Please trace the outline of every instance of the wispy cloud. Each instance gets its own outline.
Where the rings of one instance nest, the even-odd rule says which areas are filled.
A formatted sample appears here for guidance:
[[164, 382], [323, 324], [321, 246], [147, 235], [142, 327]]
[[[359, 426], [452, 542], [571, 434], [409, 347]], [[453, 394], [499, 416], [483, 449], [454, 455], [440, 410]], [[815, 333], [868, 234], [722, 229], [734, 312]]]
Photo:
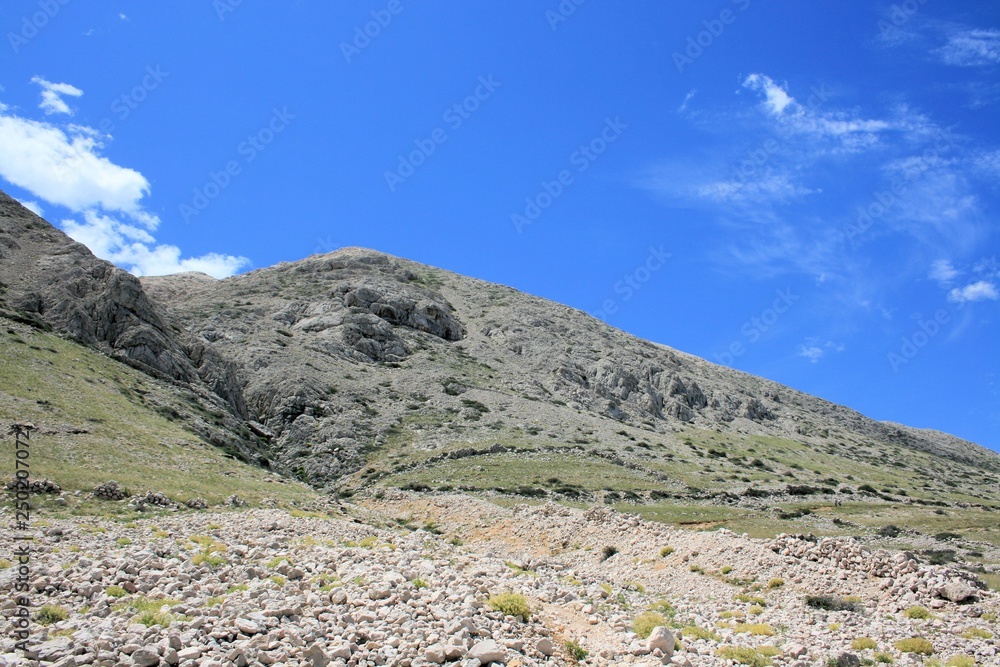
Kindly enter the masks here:
[[52, 83], [39, 76], [35, 76], [30, 80], [42, 88], [40, 108], [48, 115], [59, 114], [74, 115], [72, 111], [62, 96], [79, 97], [83, 95], [83, 91], [76, 87], [66, 83]]
[[946, 259], [938, 259], [933, 262], [929, 276], [931, 278], [944, 286], [950, 285], [959, 275], [959, 272], [955, 269], [950, 261]]
[[839, 353], [844, 351], [845, 345], [831, 341], [827, 341], [823, 342], [821, 338], [811, 337], [797, 347], [796, 355], [805, 358], [811, 363], [817, 363], [829, 352]]
[[947, 43], [932, 52], [945, 64], [962, 67], [986, 66], [1000, 63], [1000, 30], [993, 29], [965, 28], [952, 28], [947, 37]]

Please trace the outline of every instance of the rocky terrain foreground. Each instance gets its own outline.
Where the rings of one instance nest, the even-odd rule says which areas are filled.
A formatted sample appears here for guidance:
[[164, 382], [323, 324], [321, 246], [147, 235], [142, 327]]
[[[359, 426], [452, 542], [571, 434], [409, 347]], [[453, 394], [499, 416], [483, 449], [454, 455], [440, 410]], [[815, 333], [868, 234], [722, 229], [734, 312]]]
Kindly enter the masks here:
[[[166, 512], [132, 521], [81, 518], [36, 520], [30, 594], [35, 608], [31, 649], [23, 659], [6, 632], [0, 651], [0, 665], [201, 666], [486, 665], [719, 665], [1000, 664], [995, 636], [1000, 599], [966, 571], [921, 563], [909, 553], [871, 550], [855, 539], [799, 536], [753, 539], [724, 530], [710, 532], [675, 529], [602, 507], [574, 509], [552, 503], [506, 507], [462, 495], [424, 495], [388, 490], [345, 504], [333, 500], [321, 511], [258, 509]], [[0, 570], [4, 614], [10, 617], [16, 608], [11, 593], [17, 567]], [[6, 511], [2, 537], [11, 543]]]

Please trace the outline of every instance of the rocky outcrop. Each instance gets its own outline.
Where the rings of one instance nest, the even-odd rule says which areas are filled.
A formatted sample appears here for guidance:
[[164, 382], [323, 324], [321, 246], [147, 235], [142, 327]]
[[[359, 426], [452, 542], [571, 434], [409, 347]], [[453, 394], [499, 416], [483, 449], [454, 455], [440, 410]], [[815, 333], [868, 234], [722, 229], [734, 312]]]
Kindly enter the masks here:
[[160, 306], [148, 298], [138, 278], [96, 257], [84, 246], [74, 241], [7, 195], [0, 191], [0, 283], [7, 309], [17, 316], [45, 324], [84, 343], [98, 348], [121, 361], [155, 376], [188, 384], [198, 384], [203, 378], [214, 392], [228, 403], [236, 414], [246, 415], [238, 384], [229, 366], [217, 355], [170, 327]]

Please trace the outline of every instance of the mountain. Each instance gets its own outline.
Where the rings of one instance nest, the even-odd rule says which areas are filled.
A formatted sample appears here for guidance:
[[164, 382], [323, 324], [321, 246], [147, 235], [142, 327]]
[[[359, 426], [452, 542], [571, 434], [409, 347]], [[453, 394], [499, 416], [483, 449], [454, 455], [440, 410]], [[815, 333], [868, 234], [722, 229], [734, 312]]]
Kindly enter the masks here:
[[371, 486], [477, 491], [566, 500], [657, 502], [668, 498], [737, 503], [761, 498], [859, 494], [874, 500], [931, 506], [942, 502], [990, 506], [997, 503], [1000, 457], [987, 449], [942, 433], [872, 420], [849, 408], [631, 336], [580, 311], [503, 287], [366, 249], [347, 248], [221, 280], [194, 273], [137, 279], [101, 260], [5, 195], [0, 201], [0, 305], [10, 317], [40, 323], [156, 377], [194, 391], [200, 400], [226, 412], [226, 426], [208, 434], [249, 462], [265, 463], [321, 490], [349, 494]]

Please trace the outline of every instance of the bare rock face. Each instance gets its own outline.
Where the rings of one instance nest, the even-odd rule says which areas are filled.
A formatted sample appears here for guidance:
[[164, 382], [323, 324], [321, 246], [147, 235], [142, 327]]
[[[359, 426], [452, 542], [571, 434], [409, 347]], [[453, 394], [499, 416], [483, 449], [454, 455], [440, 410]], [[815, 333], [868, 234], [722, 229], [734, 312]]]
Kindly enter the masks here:
[[245, 413], [245, 406], [230, 366], [214, 352], [197, 345], [187, 346], [185, 336], [170, 329], [159, 306], [148, 298], [138, 278], [102, 260], [8, 196], [0, 193], [0, 306], [16, 316], [45, 324], [82, 342], [99, 348], [112, 356], [152, 375], [186, 383], [197, 383], [204, 377], [217, 395], [223, 398], [236, 413]]

